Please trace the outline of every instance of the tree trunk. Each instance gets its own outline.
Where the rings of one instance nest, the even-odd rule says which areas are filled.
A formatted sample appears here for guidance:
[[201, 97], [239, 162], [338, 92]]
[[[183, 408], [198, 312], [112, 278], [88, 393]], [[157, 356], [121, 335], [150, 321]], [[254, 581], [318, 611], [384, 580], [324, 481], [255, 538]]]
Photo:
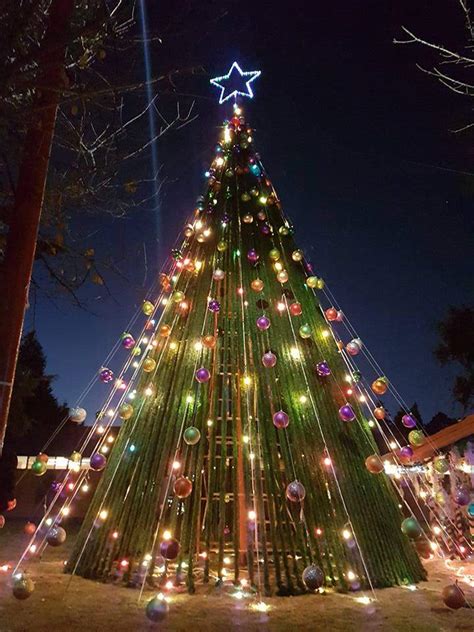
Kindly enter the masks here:
[[40, 88], [25, 139], [15, 194], [15, 201], [8, 232], [5, 259], [0, 271], [0, 389], [0, 455], [2, 450], [6, 430], [12, 390], [35, 252], [36, 243], [43, 202], [56, 115], [61, 91], [64, 87], [64, 63], [69, 19], [74, 7], [74, 0], [53, 0], [50, 7], [49, 22], [41, 47], [37, 84]]

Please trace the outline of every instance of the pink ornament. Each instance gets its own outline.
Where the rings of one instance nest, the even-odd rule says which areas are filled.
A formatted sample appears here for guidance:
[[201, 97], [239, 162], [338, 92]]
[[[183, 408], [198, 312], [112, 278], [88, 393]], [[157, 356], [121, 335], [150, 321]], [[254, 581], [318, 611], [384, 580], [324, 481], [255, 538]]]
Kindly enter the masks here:
[[275, 366], [277, 362], [277, 359], [275, 354], [270, 351], [265, 353], [262, 357], [262, 361], [263, 365], [267, 368], [271, 368]]
[[289, 423], [289, 416], [284, 411], [280, 410], [280, 411], [275, 412], [273, 416], [273, 424], [274, 424], [276, 428], [281, 429], [288, 427]]
[[105, 367], [102, 367], [99, 373], [99, 378], [103, 383], [107, 383], [111, 382], [114, 378], [114, 376], [113, 371]]
[[359, 339], [353, 339], [353, 340], [346, 344], [346, 350], [349, 355], [353, 356], [357, 355], [360, 351], [361, 349], [361, 345]]
[[407, 428], [415, 428], [417, 424], [417, 422], [415, 418], [410, 414], [407, 414], [402, 417], [402, 424]]

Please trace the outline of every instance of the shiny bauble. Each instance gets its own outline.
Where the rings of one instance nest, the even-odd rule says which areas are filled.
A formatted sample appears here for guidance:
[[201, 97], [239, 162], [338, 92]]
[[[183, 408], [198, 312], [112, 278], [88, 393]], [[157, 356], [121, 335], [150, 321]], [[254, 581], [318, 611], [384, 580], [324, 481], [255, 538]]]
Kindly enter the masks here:
[[324, 289], [325, 285], [325, 283], [323, 279], [322, 278], [318, 278], [316, 286], [316, 288], [320, 290]]
[[355, 369], [357, 370], [353, 370], [351, 376], [352, 374], [352, 379], [354, 383], [357, 383], [361, 381], [362, 377], [362, 373], [359, 370]]
[[399, 457], [402, 462], [410, 462], [412, 459], [414, 454], [413, 449], [411, 446], [403, 446], [399, 451]]
[[153, 358], [149, 357], [148, 357], [143, 360], [143, 364], [142, 365], [143, 371], [148, 373], [153, 371], [156, 367], [156, 362]]
[[262, 363], [265, 368], [272, 368], [276, 365], [277, 361], [277, 358], [275, 354], [270, 351], [265, 353], [262, 357]]
[[36, 530], [36, 526], [35, 524], [31, 522], [27, 522], [24, 527], [24, 530], [25, 534], [29, 535], [33, 535], [34, 534]]
[[136, 357], [141, 355], [142, 351], [142, 350], [139, 346], [135, 346], [131, 351], [132, 356]]
[[289, 417], [287, 413], [281, 410], [276, 412], [273, 415], [273, 423], [276, 428], [281, 429], [288, 427], [289, 423]]
[[409, 432], [408, 436], [408, 440], [410, 444], [414, 447], [418, 447], [424, 444], [425, 442], [425, 436], [422, 430], [413, 430]]
[[468, 514], [470, 518], [474, 518], [474, 502], [472, 502], [468, 505], [467, 510], [467, 514]]
[[252, 264], [256, 264], [259, 260], [259, 255], [256, 251], [255, 249], [250, 249], [247, 253], [247, 260]]
[[171, 333], [171, 327], [168, 325], [161, 325], [159, 329], [159, 335], [162, 337], [169, 337]]
[[98, 453], [94, 453], [90, 458], [90, 468], [95, 471], [101, 471], [105, 468], [107, 461], [106, 457], [102, 454]]
[[415, 428], [417, 424], [417, 421], [412, 414], [406, 414], [402, 416], [402, 423], [405, 427], [410, 429]]
[[417, 520], [413, 517], [408, 517], [402, 521], [401, 525], [401, 529], [404, 534], [411, 539], [418, 539], [422, 534], [422, 530], [420, 525]]
[[211, 299], [208, 303], [208, 309], [213, 313], [218, 313], [220, 310], [220, 303], [215, 299]]
[[446, 474], [449, 470], [449, 463], [447, 459], [443, 456], [434, 457], [433, 466], [436, 472], [440, 474]]
[[259, 330], [263, 331], [268, 330], [271, 324], [270, 321], [268, 317], [263, 315], [263, 316], [258, 317], [256, 323]]
[[316, 276], [310, 276], [306, 278], [306, 284], [309, 288], [314, 289], [317, 287], [317, 282], [318, 280]]
[[39, 453], [36, 458], [36, 460], [43, 461], [41, 462], [47, 463], [49, 459], [48, 455], [44, 453]]
[[169, 606], [167, 602], [164, 597], [160, 596], [156, 596], [148, 601], [145, 611], [146, 616], [151, 622], [155, 623], [163, 621], [167, 617], [169, 610]]
[[316, 372], [318, 376], [323, 377], [327, 377], [331, 374], [331, 370], [328, 363], [325, 361], [323, 361], [316, 364]]
[[222, 269], [218, 268], [216, 268], [213, 272], [213, 279], [216, 281], [222, 281], [225, 277], [225, 273]]
[[31, 466], [31, 470], [32, 474], [38, 477], [42, 476], [46, 473], [47, 469], [47, 464], [44, 462], [39, 460], [35, 460]]
[[216, 338], [212, 335], [205, 335], [207, 336], [203, 336], [202, 341], [201, 339], [202, 344], [205, 348], [210, 349], [214, 348], [216, 345]]
[[253, 217], [251, 214], [245, 214], [242, 218], [243, 222], [247, 224], [251, 224], [252, 223], [254, 218]]
[[79, 424], [83, 423], [86, 419], [87, 413], [85, 409], [81, 407], [78, 407], [70, 409], [69, 416], [70, 421]]
[[384, 467], [383, 463], [381, 459], [377, 454], [369, 455], [365, 460], [365, 466], [368, 471], [373, 474], [379, 474], [384, 471]]
[[306, 495], [306, 491], [303, 485], [298, 481], [294, 481], [289, 483], [286, 489], [286, 496], [289, 501], [294, 502], [302, 502]]
[[262, 280], [260, 279], [256, 279], [251, 282], [251, 286], [252, 290], [256, 292], [260, 292], [263, 290], [264, 286], [264, 284]]
[[190, 238], [194, 233], [194, 229], [192, 225], [187, 225], [184, 230], [184, 234], [186, 238]]
[[241, 199], [242, 201], [246, 202], [250, 201], [251, 197], [248, 192], [244, 192], [243, 194], [242, 192]]
[[178, 290], [174, 290], [171, 296], [171, 300], [175, 303], [179, 303], [185, 300], [185, 296], [184, 292]]
[[346, 404], [339, 408], [339, 415], [342, 421], [348, 422], [354, 420], [356, 416], [350, 404], [346, 403]]
[[357, 338], [353, 340], [346, 344], [346, 350], [349, 355], [354, 356], [358, 354], [361, 350], [361, 346]]
[[145, 300], [142, 305], [142, 310], [145, 315], [148, 316], [152, 315], [152, 314], [154, 310], [154, 304], [147, 300]]
[[191, 480], [184, 476], [179, 476], [175, 481], [173, 486], [173, 490], [176, 496], [180, 499], [185, 499], [191, 494], [193, 486]]
[[333, 322], [331, 321], [336, 321], [338, 312], [334, 307], [332, 307], [325, 310], [325, 314], [328, 321]]
[[200, 383], [205, 383], [209, 381], [211, 376], [211, 375], [208, 369], [204, 367], [200, 367], [195, 373], [195, 379]]
[[290, 304], [289, 309], [291, 315], [296, 317], [302, 314], [302, 307], [300, 303], [299, 302], [295, 302], [295, 303]]
[[177, 558], [180, 550], [180, 545], [178, 541], [173, 538], [161, 541], [160, 548], [160, 554], [167, 560], [173, 560]]
[[271, 234], [271, 229], [269, 225], [265, 223], [260, 227], [260, 231], [262, 235], [266, 236]]
[[184, 430], [183, 437], [185, 443], [192, 446], [197, 444], [199, 442], [201, 435], [200, 430], [192, 425]]
[[293, 260], [293, 261], [298, 262], [302, 261], [304, 254], [303, 256], [303, 251], [299, 249], [296, 249], [298, 250], [293, 251], [291, 256]]
[[287, 236], [289, 233], [289, 229], [284, 225], [282, 225], [279, 229], [279, 234], [283, 236]]
[[81, 462], [82, 458], [82, 454], [77, 451], [73, 451], [70, 456], [69, 459], [71, 462], [76, 463], [76, 464]]
[[267, 216], [265, 212], [265, 211], [260, 210], [257, 214], [257, 218], [261, 221], [262, 221], [266, 220]]
[[386, 413], [385, 409], [381, 406], [377, 407], [376, 407], [373, 412], [375, 418], [380, 421], [384, 420]]
[[114, 376], [113, 371], [108, 368], [104, 367], [102, 367], [99, 372], [99, 379], [104, 383], [110, 383], [114, 378]]
[[286, 283], [287, 282], [289, 277], [287, 271], [285, 270], [281, 270], [281, 271], [277, 273], [276, 277], [278, 282], [282, 284]]
[[13, 595], [16, 599], [23, 600], [28, 599], [35, 590], [35, 584], [30, 578], [20, 574], [19, 576], [15, 576], [12, 589]]
[[312, 330], [309, 324], [305, 324], [299, 327], [299, 334], [301, 338], [306, 339], [310, 338], [312, 334]]
[[388, 382], [386, 378], [382, 377], [377, 379], [372, 383], [371, 387], [374, 393], [380, 396], [385, 394], [388, 388]]
[[133, 414], [134, 410], [132, 405], [128, 403], [125, 403], [120, 406], [119, 410], [118, 415], [122, 420], [127, 420], [131, 418]]
[[454, 502], [460, 506], [465, 506], [469, 505], [471, 499], [471, 495], [469, 489], [465, 487], [461, 487], [455, 490], [454, 497]]
[[452, 609], [457, 609], [468, 606], [464, 593], [457, 583], [445, 586], [442, 591], [442, 599], [446, 606]]
[[124, 332], [121, 337], [121, 343], [124, 348], [128, 350], [132, 349], [135, 345], [135, 340], [131, 334], [127, 332]]
[[269, 257], [271, 261], [277, 261], [279, 260], [281, 255], [279, 250], [275, 248], [272, 248], [269, 253]]
[[322, 587], [324, 582], [324, 574], [322, 570], [316, 565], [312, 564], [312, 565], [306, 567], [303, 572], [302, 577], [303, 582], [308, 590], [313, 591], [318, 589]]
[[217, 246], [217, 250], [220, 252], [224, 252], [226, 251], [228, 246], [226, 242], [222, 240], [218, 242]]
[[66, 541], [67, 535], [65, 529], [58, 525], [53, 525], [49, 530], [47, 534], [46, 539], [47, 543], [52, 547], [58, 547], [62, 545]]

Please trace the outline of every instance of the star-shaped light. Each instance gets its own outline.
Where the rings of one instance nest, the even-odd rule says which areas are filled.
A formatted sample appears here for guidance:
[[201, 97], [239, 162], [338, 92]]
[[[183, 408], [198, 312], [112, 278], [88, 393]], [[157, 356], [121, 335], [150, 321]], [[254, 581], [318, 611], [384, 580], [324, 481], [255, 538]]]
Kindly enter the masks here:
[[[211, 84], [221, 89], [219, 103], [221, 104], [233, 97], [237, 97], [237, 95], [253, 98], [253, 93], [251, 83], [261, 75], [261, 71], [242, 71], [238, 63], [234, 62], [226, 75], [216, 77], [210, 80]], [[231, 90], [227, 95], [226, 90]]]

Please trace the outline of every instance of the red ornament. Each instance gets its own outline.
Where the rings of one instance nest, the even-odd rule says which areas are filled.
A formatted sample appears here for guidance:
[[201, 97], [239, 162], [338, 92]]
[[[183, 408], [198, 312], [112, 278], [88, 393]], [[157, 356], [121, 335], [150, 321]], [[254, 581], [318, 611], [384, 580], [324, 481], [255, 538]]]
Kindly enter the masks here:
[[301, 315], [302, 311], [302, 308], [300, 303], [296, 302], [294, 303], [293, 303], [289, 306], [289, 310], [292, 316], [297, 316]]
[[34, 534], [36, 530], [36, 526], [35, 524], [31, 522], [28, 522], [25, 524], [24, 531], [27, 535], [32, 535]]
[[187, 477], [181, 476], [176, 479], [173, 488], [174, 492], [177, 497], [181, 499], [185, 499], [191, 494], [193, 486], [191, 481]]
[[338, 316], [338, 311], [333, 307], [329, 308], [324, 312], [328, 321], [333, 321], [337, 320]]
[[373, 412], [374, 416], [377, 420], [382, 421], [385, 417], [386, 412], [384, 408], [380, 406], [381, 407], [376, 407]]

